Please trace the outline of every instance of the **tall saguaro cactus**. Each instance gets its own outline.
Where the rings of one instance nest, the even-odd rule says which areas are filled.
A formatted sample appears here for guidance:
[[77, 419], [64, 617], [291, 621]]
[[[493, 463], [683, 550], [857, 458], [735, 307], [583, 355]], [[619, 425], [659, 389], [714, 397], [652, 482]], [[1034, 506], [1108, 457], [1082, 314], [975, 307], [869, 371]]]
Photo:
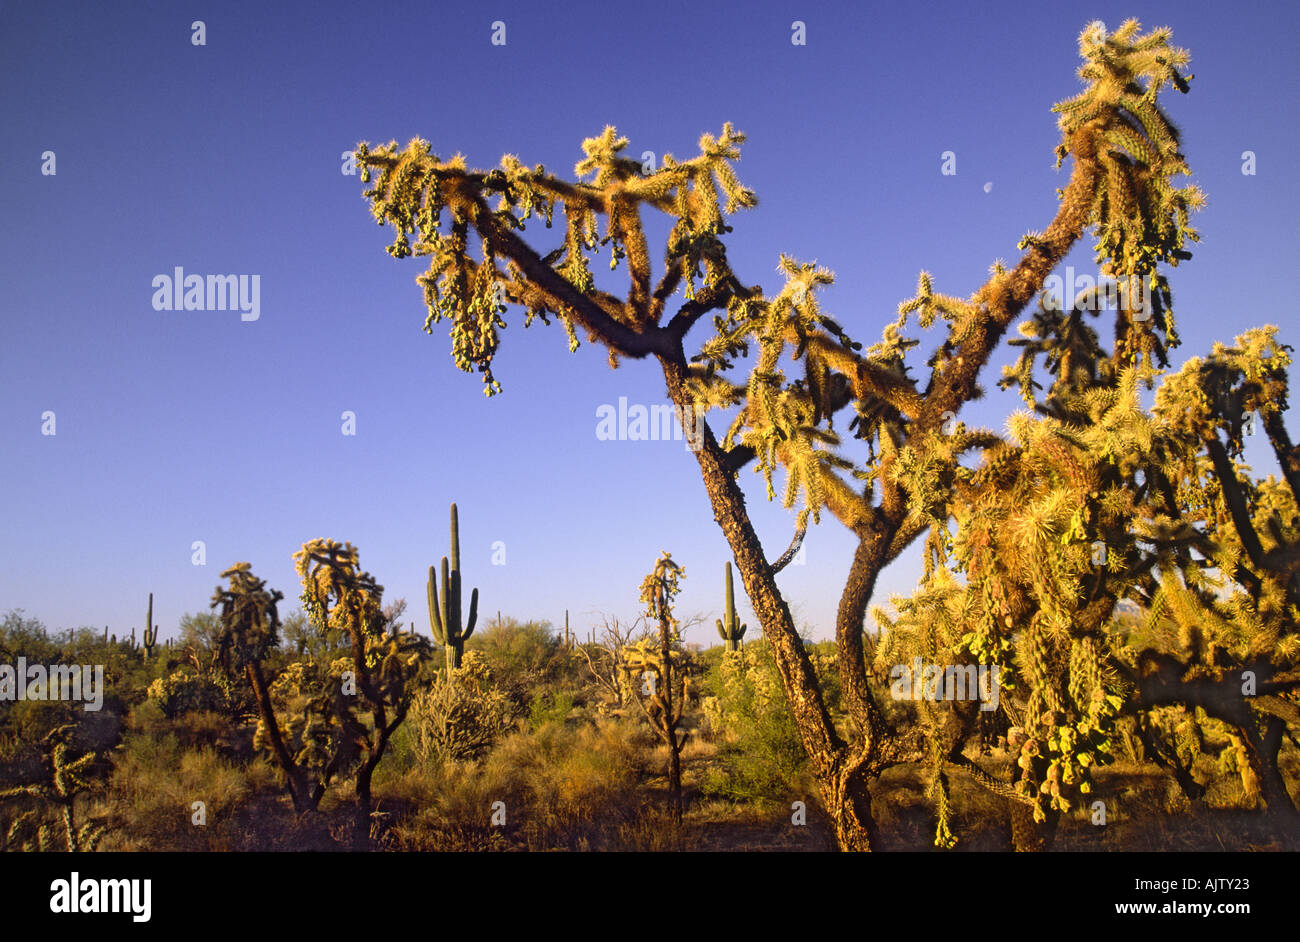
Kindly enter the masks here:
[[444, 647], [448, 669], [460, 667], [465, 642], [472, 634], [476, 623], [478, 598], [477, 587], [472, 590], [468, 620], [462, 627], [462, 606], [458, 519], [456, 505], [452, 502], [450, 512], [451, 558], [443, 557], [441, 563], [442, 593], [440, 599], [437, 587], [435, 567], [429, 566], [427, 591], [431, 628], [436, 641]]
[[153, 605], [152, 596], [150, 592], [146, 618], [145, 627], [143, 631], [142, 646], [144, 650], [144, 657], [146, 660], [151, 657], [157, 641], [157, 628], [152, 621], [152, 609]]
[[741, 624], [735, 610], [732, 571], [731, 563], [727, 561], [725, 569], [725, 588], [726, 606], [724, 614], [724, 618], [716, 620], [719, 635], [726, 644], [726, 650], [734, 651], [739, 649], [740, 642], [748, 627]]

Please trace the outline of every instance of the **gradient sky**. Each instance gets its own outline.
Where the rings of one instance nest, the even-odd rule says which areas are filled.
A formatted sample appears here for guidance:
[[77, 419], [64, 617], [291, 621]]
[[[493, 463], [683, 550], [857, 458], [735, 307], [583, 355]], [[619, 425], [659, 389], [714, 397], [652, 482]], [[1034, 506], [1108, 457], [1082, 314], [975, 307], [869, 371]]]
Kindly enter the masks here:
[[[316, 536], [356, 543], [363, 563], [425, 632], [424, 573], [448, 551], [447, 504], [459, 503], [465, 585], [479, 587], [483, 612], [562, 622], [566, 607], [580, 633], [604, 614], [635, 618], [639, 583], [665, 548], [687, 569], [678, 617], [706, 616], [686, 637], [712, 644], [727, 551], [693, 459], [680, 442], [599, 442], [594, 433], [600, 404], [666, 402], [657, 364], [631, 362], [611, 372], [602, 350], [587, 344], [570, 356], [560, 326], [523, 328], [513, 308], [496, 367], [505, 394], [487, 400], [479, 377], [455, 370], [445, 324], [425, 336], [419, 258], [394, 261], [340, 155], [358, 143], [429, 138], [435, 153], [487, 169], [508, 152], [570, 178], [584, 140], [612, 124], [631, 139], [628, 152], [695, 156], [699, 136], [730, 122], [749, 136], [736, 172], [761, 202], [730, 220], [729, 255], [741, 280], [779, 290], [778, 253], [831, 267], [837, 283], [820, 297], [855, 339], [872, 344], [927, 268], [938, 291], [965, 297], [981, 284], [993, 259], [1015, 260], [1019, 236], [1049, 224], [1070, 165], [1055, 171], [1056, 103], [1079, 91], [1077, 35], [1090, 20], [1172, 26], [1174, 43], [1192, 52], [1192, 94], [1163, 96], [1209, 207], [1193, 219], [1204, 240], [1172, 278], [1182, 339], [1174, 365], [1255, 324], [1279, 323], [1282, 341], [1300, 346], [1282, 276], [1297, 270], [1296, 51], [1300, 6], [1293, 3], [728, 3], [436, 3], [317, 3], [286, 11], [259, 3], [7, 3], [0, 7], [0, 317], [0, 521], [0, 611], [18, 607], [50, 626], [142, 627], [148, 592], [165, 638], [185, 612], [205, 612], [222, 568], [242, 559], [298, 607], [291, 553]], [[853, 542], [830, 515], [808, 535], [806, 561], [778, 579], [802, 629], [828, 638]], [[260, 274], [261, 318], [245, 323], [237, 312], [153, 311], [151, 279], [179, 265], [189, 274]], [[750, 509], [771, 559], [789, 542], [793, 520], [746, 469]], [[984, 375], [988, 397], [962, 413], [966, 423], [1001, 428], [1019, 399], [994, 385], [1011, 351], [1004, 345]], [[920, 544], [884, 573], [874, 601], [911, 589], [920, 573]], [[525, 237], [549, 251], [560, 235], [531, 224]], [[1090, 238], [1070, 259], [1080, 271], [1093, 269]], [[1261, 475], [1276, 468], [1257, 444], [1247, 455]], [[806, 22], [807, 46], [791, 45], [791, 21]], [[957, 176], [940, 175], [943, 151], [957, 153]], [[505, 21], [507, 45], [491, 45], [491, 21]], [[190, 44], [194, 19], [206, 22], [206, 47]], [[341, 435], [343, 410], [357, 413], [357, 435]], [[57, 176], [41, 175], [42, 152], [56, 152]], [[193, 541], [206, 542], [207, 566], [191, 565]], [[1242, 151], [1256, 152], [1257, 175], [1242, 175]], [[56, 412], [57, 435], [40, 434], [44, 411]], [[493, 542], [505, 542], [506, 565], [492, 565]]]

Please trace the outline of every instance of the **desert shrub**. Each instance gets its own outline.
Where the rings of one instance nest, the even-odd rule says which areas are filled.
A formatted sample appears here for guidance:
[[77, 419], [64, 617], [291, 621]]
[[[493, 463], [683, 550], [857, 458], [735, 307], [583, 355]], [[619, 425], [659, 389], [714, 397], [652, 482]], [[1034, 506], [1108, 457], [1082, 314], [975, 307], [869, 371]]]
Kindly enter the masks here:
[[478, 630], [469, 640], [466, 648], [480, 654], [498, 686], [507, 693], [521, 710], [527, 710], [536, 688], [556, 679], [567, 661], [560, 641], [552, 632], [549, 623], [532, 621], [521, 623], [510, 618]]
[[481, 757], [513, 722], [515, 711], [508, 697], [496, 684], [484, 658], [478, 652], [471, 650], [465, 653], [461, 667], [440, 675], [429, 688], [415, 694], [406, 721], [411, 730], [411, 747], [421, 766], [427, 768], [451, 760], [462, 761]]
[[574, 707], [574, 699], [570, 694], [562, 692], [542, 692], [535, 695], [529, 707], [528, 723], [529, 729], [535, 731], [548, 723], [558, 723], [562, 725]]
[[807, 764], [794, 720], [785, 699], [775, 664], [764, 642], [754, 642], [735, 652], [726, 652], [706, 680], [713, 695], [705, 697], [701, 704], [710, 733], [724, 746], [720, 753], [721, 767], [704, 774], [702, 791], [736, 799], [782, 799], [797, 784]]
[[505, 738], [487, 759], [487, 766], [505, 776], [511, 771], [520, 776], [531, 820], [548, 821], [563, 830], [565, 825], [589, 816], [603, 807], [621, 804], [621, 794], [633, 789], [639, 765], [638, 734], [626, 723], [601, 719], [598, 723], [571, 730], [556, 722], [547, 723], [530, 734], [517, 733]]
[[[245, 834], [241, 815], [254, 796], [273, 796], [278, 804], [279, 792], [273, 769], [261, 758], [245, 763], [231, 760], [213, 748], [186, 749], [174, 733], [136, 732], [129, 734], [117, 754], [110, 788], [103, 805], [111, 824], [103, 848], [107, 850], [205, 850], [231, 843], [245, 847], [258, 836]], [[194, 823], [195, 803], [202, 801], [206, 822], [202, 825]]]
[[196, 669], [188, 665], [184, 665], [166, 676], [155, 679], [146, 690], [148, 699], [158, 704], [164, 715], [170, 719], [191, 711], [216, 711], [224, 705], [223, 691], [208, 679], [200, 676]]
[[[402, 784], [405, 798], [420, 809], [392, 830], [393, 846], [399, 849], [437, 850], [530, 849], [618, 849], [623, 832], [645, 811], [637, 786], [640, 778], [642, 739], [634, 724], [606, 719], [574, 729], [550, 721], [531, 733], [517, 731], [507, 734], [483, 760], [464, 762], [448, 762], [425, 773], [409, 772]], [[493, 827], [491, 823], [494, 802], [504, 802], [505, 827]]]
[[420, 770], [420, 759], [415, 750], [415, 736], [408, 712], [408, 718], [391, 736], [384, 758], [375, 771], [374, 782], [378, 785], [385, 782], [390, 783], [401, 780], [409, 770]]
[[186, 749], [211, 748], [227, 759], [240, 763], [251, 761], [256, 754], [253, 745], [253, 730], [251, 726], [233, 722], [222, 712], [200, 710], [184, 713], [171, 722], [171, 731], [175, 733], [182, 747]]

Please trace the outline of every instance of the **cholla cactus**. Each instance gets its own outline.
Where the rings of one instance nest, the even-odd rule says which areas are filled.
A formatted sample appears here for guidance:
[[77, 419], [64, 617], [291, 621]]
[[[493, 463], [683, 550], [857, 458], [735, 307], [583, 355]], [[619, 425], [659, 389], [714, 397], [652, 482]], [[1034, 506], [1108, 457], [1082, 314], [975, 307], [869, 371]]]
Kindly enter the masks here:
[[[42, 741], [44, 752], [42, 779], [0, 791], [0, 800], [24, 796], [40, 797], [60, 808], [63, 820], [67, 850], [74, 852], [81, 850], [93, 851], [106, 830], [101, 824], [88, 822], [79, 828], [74, 826], [74, 813], [76, 798], [81, 794], [100, 789], [101, 783], [86, 776], [97, 755], [92, 751], [74, 759], [70, 742], [76, 730], [75, 724], [67, 724], [56, 728], [46, 735]], [[38, 832], [37, 846], [43, 850], [49, 848], [52, 833], [42, 824]], [[17, 837], [17, 831], [11, 827], [10, 839]]]
[[390, 738], [406, 717], [414, 691], [412, 683], [427, 658], [427, 644], [414, 635], [389, 637], [384, 631], [385, 619], [382, 606], [382, 588], [369, 573], [360, 569], [358, 551], [349, 543], [343, 545], [331, 540], [315, 540], [305, 544], [295, 556], [295, 566], [304, 586], [302, 597], [306, 611], [316, 624], [343, 632], [351, 641], [352, 654], [345, 668], [340, 667], [337, 683], [332, 677], [312, 706], [337, 726], [334, 755], [313, 792], [319, 798], [333, 769], [354, 768], [357, 799], [354, 846], [360, 850], [369, 847], [372, 777], [387, 748]]
[[[646, 685], [633, 688], [635, 698], [661, 740], [667, 745], [669, 754], [668, 775], [673, 816], [680, 823], [682, 812], [680, 753], [690, 734], [685, 732], [678, 734], [686, 696], [683, 667], [685, 654], [672, 646], [678, 642], [678, 623], [671, 609], [685, 571], [665, 551], [641, 586], [641, 601], [646, 604], [645, 615], [657, 621], [659, 626], [658, 648], [650, 638], [623, 649], [624, 672], [638, 672]], [[674, 684], [679, 687], [675, 695]]]
[[664, 670], [665, 662], [659, 639], [651, 637], [645, 637], [623, 647], [620, 669], [629, 690], [637, 687], [646, 696], [651, 696], [651, 691], [657, 690], [663, 677], [668, 673], [684, 671], [691, 662], [686, 652], [670, 648], [668, 660], [670, 667], [668, 672]]
[[304, 770], [300, 768], [286, 746], [276, 715], [263, 665], [278, 643], [279, 620], [278, 603], [284, 596], [279, 591], [266, 589], [265, 580], [256, 579], [248, 562], [240, 562], [222, 572], [221, 577], [229, 580], [229, 587], [217, 587], [211, 603], [213, 609], [220, 607], [220, 634], [218, 640], [217, 660], [228, 677], [241, 672], [246, 674], [258, 705], [260, 717], [258, 741], [272, 752], [285, 776], [285, 786], [296, 811], [301, 812], [314, 807], [319, 800]]
[[491, 673], [481, 655], [471, 651], [466, 653], [461, 666], [437, 678], [430, 687], [415, 694], [408, 721], [411, 725], [414, 751], [424, 766], [449, 760], [470, 760], [480, 758], [510, 726], [513, 716], [509, 697], [493, 682]]
[[200, 673], [194, 666], [185, 664], [165, 677], [160, 677], [151, 682], [146, 693], [147, 698], [156, 703], [167, 717], [172, 718], [192, 710], [213, 710], [222, 706], [223, 690]]
[[780, 679], [769, 654], [766, 658], [759, 652], [764, 643], [760, 640], [746, 647], [724, 653], [712, 675], [714, 687], [719, 695], [705, 698], [700, 704], [713, 736], [730, 741], [737, 739], [743, 726], [752, 722], [755, 717], [766, 717], [777, 711], [786, 710]]
[[[757, 544], [734, 472], [753, 462], [775, 499], [774, 472], [786, 473], [783, 504], [797, 510], [800, 527], [827, 509], [858, 538], [862, 552], [850, 570], [853, 585], [873, 587], [884, 566], [931, 527], [933, 549], [957, 556], [947, 530], [954, 490], [973, 509], [980, 491], [1001, 491], [1004, 479], [1023, 479], [1016, 499], [1035, 504], [1020, 520], [1041, 530], [1023, 573], [997, 569], [972, 548], [974, 604], [982, 610], [964, 652], [1007, 669], [1023, 666], [1013, 641], [1035, 608], [1044, 611], [1048, 668], [1064, 667], [1076, 637], [1094, 637], [1097, 658], [1108, 657], [1100, 612], [1118, 587], [1080, 564], [1082, 537], [1124, 516], [1116, 474], [1082, 489], [1090, 465], [1067, 456], [1050, 472], [1043, 465], [1076, 425], [1098, 418], [1053, 402], [1037, 405], [1061, 424], [1035, 443], [1012, 445], [993, 432], [962, 432], [954, 417], [982, 388], [980, 379], [1008, 328], [1091, 228], [1098, 232], [1097, 262], [1108, 276], [1153, 290], [1149, 305], [1127, 296], [1116, 313], [1114, 357], [1095, 357], [1096, 337], [1076, 311], [1050, 310], [1022, 329], [1026, 353], [1013, 372], [1032, 399], [1034, 356], [1045, 352], [1065, 387], [1095, 380], [1113, 388], [1119, 366], [1162, 358], [1177, 341], [1163, 268], [1185, 260], [1196, 235], [1187, 218], [1204, 200], [1194, 187], [1175, 188], [1175, 178], [1188, 172], [1176, 132], [1157, 98], [1168, 86], [1187, 91], [1186, 51], [1171, 46], [1166, 28], [1142, 35], [1132, 19], [1112, 32], [1091, 22], [1080, 37], [1082, 92], [1059, 106], [1060, 158], [1073, 157], [1069, 182], [1058, 193], [1061, 205], [1043, 233], [1026, 234], [1014, 265], [993, 264], [989, 277], [965, 298], [936, 292], [927, 273], [878, 343], [865, 350], [820, 306], [819, 291], [834, 281], [830, 271], [783, 254], [779, 267], [786, 283], [773, 297], [741, 280], [726, 257], [724, 216], [757, 203], [732, 168], [745, 138], [730, 125], [700, 139], [700, 155], [646, 173], [623, 153], [629, 142], [612, 128], [582, 143], [587, 157], [574, 170], [593, 179], [572, 183], [508, 156], [491, 172], [469, 171], [460, 157], [442, 161], [423, 140], [355, 150], [374, 218], [394, 226], [393, 256], [429, 255], [430, 267], [420, 279], [429, 313], [426, 330], [445, 317], [452, 322], [452, 353], [460, 369], [481, 371], [489, 393], [498, 389], [492, 369], [504, 323], [502, 299], [525, 308], [524, 322], [556, 316], [577, 346], [576, 326], [609, 351], [611, 360], [665, 356], [684, 366], [665, 372], [668, 393], [679, 410], [735, 409], [735, 418], [722, 441], [704, 435], [701, 465], [713, 506], [778, 663], [789, 702], [842, 849], [869, 848], [869, 782], [910, 752], [870, 692], [857, 627], [869, 601], [861, 592], [840, 634], [841, 693], [862, 735], [844, 736], [836, 726], [770, 566]], [[626, 257], [630, 284], [624, 298], [597, 291], [589, 267], [590, 253], [611, 242], [613, 265]], [[516, 234], [536, 212], [549, 220], [557, 205], [565, 209], [565, 245], [547, 256]], [[655, 285], [641, 213], [653, 208], [669, 215], [665, 275]], [[925, 375], [915, 376], [908, 355], [921, 341], [906, 334], [912, 316], [923, 329], [941, 325]], [[1121, 442], [1100, 441], [1081, 451], [1131, 475]], [[852, 407], [849, 430], [868, 454], [862, 463], [831, 419]], [[717, 330], [688, 352], [684, 339], [692, 327], [712, 323]], [[978, 448], [986, 450], [986, 469], [974, 479], [962, 461]], [[664, 300], [680, 287], [688, 302], [669, 318]], [[1098, 583], [1089, 607], [1063, 601]], [[1063, 536], [1063, 554], [1037, 551]], [[1052, 493], [1035, 493], [1030, 481], [1036, 474]], [[1083, 630], [1065, 624], [1074, 614], [1086, 615]], [[1132, 541], [1114, 557], [1122, 573]], [[748, 377], [735, 375], [742, 357], [749, 364]], [[597, 236], [601, 216], [607, 216], [607, 238]], [[470, 230], [484, 243], [476, 259]], [[1159, 461], [1142, 468], [1148, 482]]]

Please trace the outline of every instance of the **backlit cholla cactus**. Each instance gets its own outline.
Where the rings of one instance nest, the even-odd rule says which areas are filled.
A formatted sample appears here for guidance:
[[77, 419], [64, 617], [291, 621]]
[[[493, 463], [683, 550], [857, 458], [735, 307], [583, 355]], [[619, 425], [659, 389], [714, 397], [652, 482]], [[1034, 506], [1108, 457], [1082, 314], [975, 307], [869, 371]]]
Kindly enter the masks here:
[[[369, 846], [372, 778], [394, 732], [406, 717], [414, 690], [413, 683], [428, 655], [427, 644], [413, 634], [386, 634], [381, 588], [370, 574], [360, 569], [358, 552], [352, 544], [320, 539], [308, 542], [294, 555], [295, 566], [303, 585], [302, 602], [313, 624], [342, 632], [351, 642], [351, 658], [334, 682], [333, 671], [321, 698], [314, 701], [338, 728], [335, 753], [319, 785], [323, 791], [332, 772], [353, 767], [357, 798], [354, 846], [359, 850]], [[303, 732], [307, 735], [311, 725], [307, 719]]]
[[242, 673], [247, 676], [259, 709], [259, 722], [255, 742], [271, 752], [285, 777], [285, 787], [298, 813], [314, 809], [324, 791], [305, 769], [299, 766], [285, 743], [266, 671], [266, 662], [279, 643], [278, 603], [284, 598], [281, 592], [267, 588], [265, 582], [253, 574], [249, 562], [239, 562], [221, 573], [221, 577], [230, 581], [227, 587], [217, 586], [210, 607], [219, 610], [220, 632], [218, 636], [216, 660], [229, 680]]
[[[743, 724], [753, 717], [769, 715], [772, 711], [785, 709], [784, 696], [779, 677], [769, 658], [764, 658], [754, 646], [763, 644], [760, 640], [742, 648], [724, 652], [714, 674], [716, 684], [721, 688], [718, 696], [703, 697], [701, 707], [712, 735], [724, 740], [735, 741]], [[735, 705], [747, 715], [742, 716], [727, 705]]]
[[[55, 728], [42, 739], [43, 750], [42, 777], [38, 781], [13, 787], [0, 791], [0, 801], [25, 796], [39, 797], [59, 808], [62, 818], [67, 851], [93, 851], [106, 830], [103, 825], [89, 821], [79, 828], [74, 826], [74, 812], [77, 796], [101, 789], [103, 783], [87, 775], [97, 757], [93, 750], [75, 758], [71, 742], [76, 730], [76, 725], [68, 724]], [[39, 825], [35, 841], [26, 845], [41, 850], [52, 849], [52, 831], [44, 824]], [[8, 839], [16, 842], [25, 825], [37, 819], [20, 815], [11, 827]]]
[[425, 767], [435, 763], [476, 759], [482, 757], [511, 725], [513, 711], [508, 696], [493, 681], [491, 672], [481, 655], [471, 650], [465, 654], [461, 666], [439, 675], [429, 687], [415, 694], [408, 719], [411, 729], [414, 751]]
[[336, 631], [349, 640], [350, 655], [323, 664], [309, 658], [293, 662], [269, 683], [265, 673], [266, 662], [278, 644], [279, 619], [277, 605], [284, 596], [253, 576], [247, 563], [240, 563], [223, 573], [231, 585], [217, 590], [212, 605], [222, 609], [218, 659], [228, 672], [247, 672], [258, 702], [260, 717], [255, 744], [272, 752], [285, 775], [287, 789], [298, 812], [315, 810], [334, 778], [352, 773], [357, 795], [354, 847], [362, 850], [370, 845], [370, 781], [391, 737], [408, 712], [413, 679], [427, 660], [429, 646], [413, 633], [386, 633], [381, 588], [370, 574], [361, 570], [355, 547], [324, 539], [307, 542], [293, 557], [303, 585], [302, 601], [311, 625], [320, 632]]
[[634, 696], [655, 732], [669, 749], [668, 773], [670, 797], [674, 819], [680, 823], [682, 812], [680, 753], [690, 733], [678, 733], [689, 688], [685, 670], [686, 654], [680, 650], [679, 623], [671, 609], [685, 571], [665, 550], [642, 584], [640, 600], [646, 605], [645, 616], [659, 623], [658, 644], [647, 638], [623, 649], [624, 674], [639, 676], [642, 685], [633, 687]]
[[157, 678], [149, 684], [146, 695], [149, 700], [156, 703], [167, 717], [174, 718], [184, 713], [199, 710], [219, 710], [224, 704], [225, 699], [222, 688], [193, 665], [185, 664], [166, 676]]
[[[294, 764], [310, 782], [328, 784], [331, 765], [340, 775], [351, 771], [357, 753], [341, 742], [343, 726], [339, 721], [338, 705], [347, 703], [344, 687], [355, 690], [355, 684], [350, 678], [353, 662], [350, 657], [340, 657], [327, 662], [308, 659], [292, 662], [278, 675], [270, 688], [271, 699], [275, 707], [276, 724]], [[272, 729], [264, 720], [259, 720], [254, 739], [254, 747], [272, 750]]]
[[[878, 343], [864, 350], [822, 306], [818, 294], [834, 281], [831, 270], [781, 255], [782, 288], [772, 294], [739, 279], [726, 252], [727, 215], [757, 202], [733, 169], [745, 137], [728, 124], [720, 136], [702, 135], [699, 156], [681, 162], [666, 155], [653, 173], [623, 154], [629, 142], [612, 127], [585, 141], [575, 183], [507, 155], [495, 171], [469, 171], [460, 157], [443, 161], [424, 140], [356, 151], [374, 218], [396, 228], [391, 254], [430, 256], [422, 282], [431, 324], [451, 320], [453, 357], [461, 370], [481, 372], [489, 394], [498, 390], [492, 370], [509, 304], [525, 308], [524, 322], [554, 316], [565, 324], [575, 349], [578, 329], [618, 359], [658, 360], [668, 396], [679, 412], [733, 411], [726, 437], [703, 435], [696, 456], [710, 503], [775, 661], [840, 848], [868, 850], [872, 842], [871, 785], [889, 768], [917, 756], [912, 730], [895, 728], [868, 680], [860, 631], [881, 571], [930, 530], [932, 551], [955, 555], [947, 529], [954, 490], [972, 508], [983, 490], [999, 491], [1005, 476], [1031, 478], [1072, 433], [1075, 418], [1048, 412], [1061, 423], [1033, 442], [1007, 443], [997, 432], [963, 430], [955, 416], [982, 391], [981, 377], [1007, 332], [1089, 231], [1098, 232], [1098, 267], [1130, 288], [1111, 318], [1117, 339], [1111, 357], [1094, 357], [1095, 340], [1067, 298], [1021, 329], [1032, 354], [1015, 368], [1027, 397], [1033, 397], [1033, 355], [1045, 351], [1067, 385], [1096, 380], [1113, 392], [1121, 367], [1164, 365], [1165, 350], [1177, 343], [1165, 270], [1188, 258], [1187, 246], [1198, 238], [1187, 218], [1204, 200], [1197, 188], [1174, 185], [1189, 169], [1159, 95], [1168, 88], [1188, 91], [1187, 52], [1172, 46], [1167, 28], [1142, 35], [1134, 19], [1112, 31], [1090, 22], [1080, 37], [1082, 92], [1059, 106], [1060, 158], [1074, 163], [1047, 228], [1025, 235], [1014, 263], [993, 262], [988, 278], [963, 297], [938, 293], [926, 272]], [[801, 528], [828, 510], [858, 543], [837, 618], [839, 697], [852, 722], [836, 723], [775, 577], [776, 567], [755, 534], [736, 472], [748, 465], [763, 475], [770, 500], [775, 498], [774, 472], [785, 473], [783, 500]], [[1030, 662], [1000, 642], [1029, 627], [1030, 589], [1045, 589], [1043, 652], [1050, 669], [1069, 665], [1075, 639], [1093, 638], [1092, 657], [1107, 658], [1104, 618], [1095, 617], [1118, 586], [1106, 584], [1084, 606], [1088, 628], [1070, 634], [1051, 599], [1067, 597], [1042, 579], [1063, 583], [1079, 574], [1079, 537], [1121, 513], [1105, 480], [1088, 506], [1049, 475], [1052, 505], [1037, 505], [1031, 517], [1050, 534], [1064, 511], [1065, 554], [1046, 554], [1024, 576], [998, 571], [972, 548], [972, 565], [985, 569], [974, 603], [992, 610], [997, 625], [975, 624], [964, 655], [1023, 669]], [[524, 242], [525, 222], [539, 214], [549, 223], [556, 207], [564, 211], [565, 244], [550, 255]], [[601, 245], [611, 245], [611, 265], [627, 260], [626, 294], [597, 289], [588, 264]], [[663, 277], [654, 277], [643, 214], [654, 210], [669, 217]], [[918, 371], [909, 324], [939, 329], [930, 359]], [[983, 451], [987, 471], [973, 480], [966, 459]], [[1077, 462], [1065, 455], [1057, 470], [1068, 478]], [[1020, 448], [1035, 454], [1022, 470], [1015, 462]], [[671, 312], [667, 304], [680, 288], [687, 300]], [[701, 326], [706, 332], [698, 344], [686, 336]]]

